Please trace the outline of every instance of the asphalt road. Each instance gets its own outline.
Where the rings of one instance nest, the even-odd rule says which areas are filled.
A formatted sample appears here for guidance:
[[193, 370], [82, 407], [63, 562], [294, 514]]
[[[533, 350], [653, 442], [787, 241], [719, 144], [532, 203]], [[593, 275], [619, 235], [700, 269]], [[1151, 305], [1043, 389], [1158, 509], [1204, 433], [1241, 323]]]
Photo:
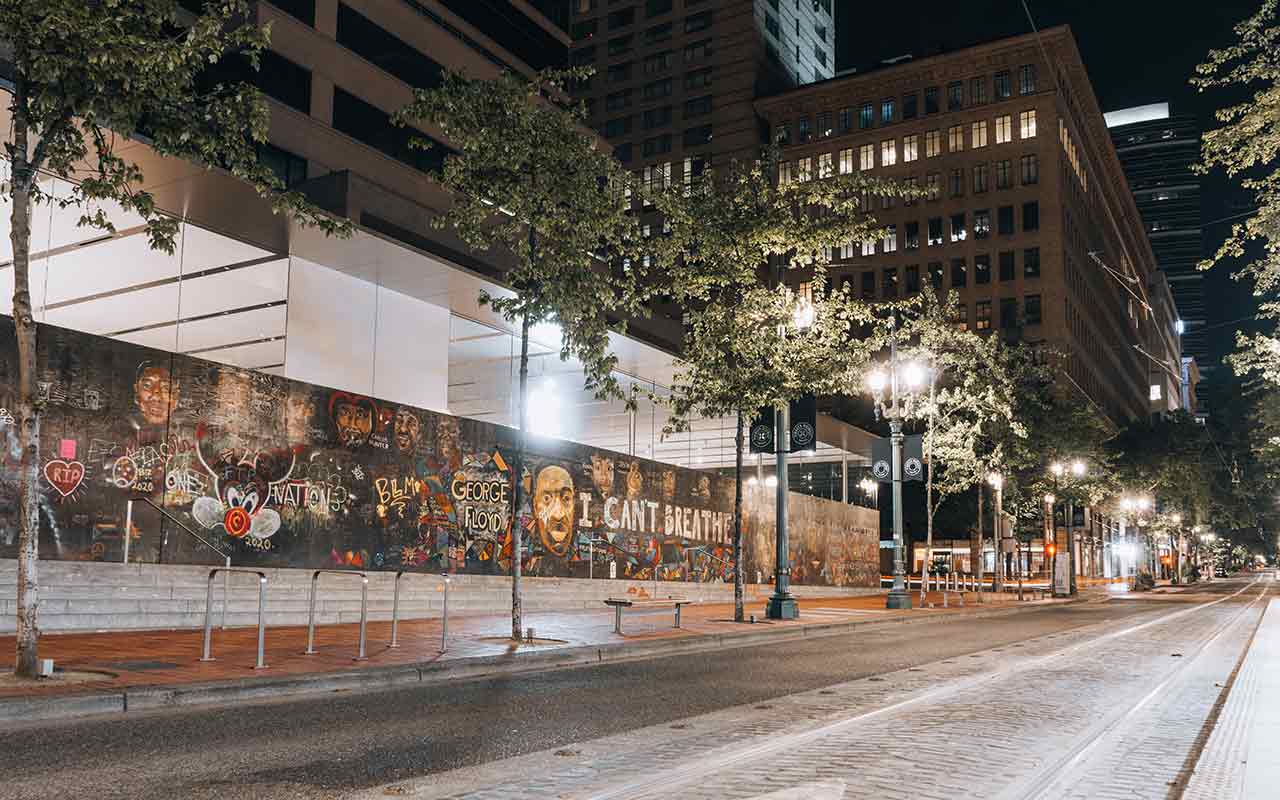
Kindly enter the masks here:
[[924, 625], [890, 625], [841, 636], [749, 648], [381, 692], [344, 693], [264, 704], [52, 724], [7, 732], [0, 747], [0, 798], [191, 798], [224, 797], [283, 798], [341, 797], [346, 792], [667, 722], [734, 705], [746, 704], [1001, 646], [1078, 627], [1126, 618], [1151, 619], [1183, 605], [1175, 602], [1112, 602], [1101, 604], [1076, 604], [1007, 616]]

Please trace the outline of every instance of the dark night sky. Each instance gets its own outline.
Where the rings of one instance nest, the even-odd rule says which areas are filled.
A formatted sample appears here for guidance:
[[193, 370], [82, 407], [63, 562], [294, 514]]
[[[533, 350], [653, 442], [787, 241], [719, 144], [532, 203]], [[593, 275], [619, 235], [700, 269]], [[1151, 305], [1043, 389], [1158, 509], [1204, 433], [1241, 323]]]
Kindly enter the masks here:
[[[1103, 111], [1168, 100], [1174, 113], [1196, 113], [1203, 129], [1213, 126], [1213, 108], [1226, 102], [1224, 97], [1198, 93], [1187, 81], [1209, 49], [1233, 42], [1232, 26], [1258, 10], [1260, 0], [1216, 0], [1213, 4], [1150, 0], [1027, 0], [1038, 29], [1068, 23], [1073, 32]], [[942, 2], [931, 0], [906, 5], [868, 3], [863, 0], [837, 0], [838, 68], [868, 68], [881, 60], [908, 53], [918, 57], [1031, 31], [1021, 0], [969, 0]], [[1210, 348], [1218, 354], [1231, 350], [1235, 325], [1220, 324], [1252, 314], [1256, 307], [1246, 287], [1230, 279], [1225, 269], [1215, 268], [1206, 279]], [[1240, 212], [1246, 207], [1219, 176], [1209, 176], [1204, 183], [1202, 218], [1206, 223]], [[1210, 253], [1228, 230], [1220, 223], [1205, 225], [1204, 249]]]

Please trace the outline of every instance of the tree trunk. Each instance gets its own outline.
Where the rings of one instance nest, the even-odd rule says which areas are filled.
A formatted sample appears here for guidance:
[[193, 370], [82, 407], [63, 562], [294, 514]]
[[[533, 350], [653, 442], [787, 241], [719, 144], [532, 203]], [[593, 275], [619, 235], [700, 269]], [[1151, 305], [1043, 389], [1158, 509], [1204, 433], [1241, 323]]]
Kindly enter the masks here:
[[934, 383], [931, 377], [930, 384], [930, 412], [928, 421], [927, 454], [926, 498], [927, 522], [926, 546], [925, 555], [922, 561], [921, 597], [920, 604], [922, 608], [926, 607], [928, 583], [932, 554], [934, 512], [933, 493], [932, 493], [934, 465], [932, 460], [933, 456], [934, 432]]
[[736, 418], [735, 447], [736, 451], [733, 543], [734, 577], [734, 618], [736, 622], [744, 622], [744, 582], [742, 560], [742, 537], [741, 518], [742, 514], [743, 424], [742, 413], [739, 409]]
[[514, 475], [513, 501], [515, 506], [512, 529], [512, 604], [511, 615], [513, 640], [522, 640], [522, 604], [521, 585], [523, 522], [521, 514], [524, 498], [523, 476], [527, 442], [527, 406], [528, 352], [530, 321], [527, 311], [521, 318], [521, 351], [519, 364], [517, 449], [513, 467]]
[[30, 221], [31, 189], [34, 177], [28, 158], [28, 126], [24, 110], [26, 101], [23, 81], [19, 73], [14, 101], [11, 197], [11, 236], [14, 276], [13, 314], [18, 352], [18, 400], [14, 411], [20, 454], [18, 484], [19, 495], [16, 612], [16, 639], [15, 674], [34, 678], [37, 673], [38, 635], [38, 554], [39, 516], [38, 467], [40, 443], [40, 403], [36, 393], [37, 333], [29, 292]]

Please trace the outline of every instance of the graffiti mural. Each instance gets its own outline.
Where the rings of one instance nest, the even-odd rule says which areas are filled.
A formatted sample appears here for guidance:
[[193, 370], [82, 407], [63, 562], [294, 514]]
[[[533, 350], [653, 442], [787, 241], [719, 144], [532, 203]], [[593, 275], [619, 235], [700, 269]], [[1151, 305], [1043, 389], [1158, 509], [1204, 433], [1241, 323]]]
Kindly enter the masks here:
[[[562, 441], [534, 438], [522, 469], [523, 507], [514, 510], [513, 429], [221, 365], [52, 327], [42, 329], [39, 384], [47, 403], [43, 426], [41, 547], [44, 558], [113, 560], [120, 558], [125, 536], [132, 537], [131, 552], [143, 560], [204, 563], [220, 560], [200, 539], [232, 553], [236, 564], [287, 567], [345, 567], [506, 574], [517, 556], [528, 575], [585, 577], [589, 574], [676, 581], [732, 580], [732, 480]], [[866, 510], [794, 495], [795, 582], [875, 586], [878, 534], [866, 522]], [[749, 576], [772, 572], [773, 494], [749, 491], [744, 502], [744, 556]], [[0, 469], [0, 556], [12, 556], [16, 542], [13, 422], [2, 412], [0, 433], [8, 442]], [[11, 408], [15, 358], [11, 320], [0, 319], [0, 409]], [[125, 531], [125, 504], [129, 498], [147, 498], [201, 537], [188, 536], [147, 507], [136, 506], [133, 529]], [[521, 525], [522, 550], [513, 553], [513, 526]]]

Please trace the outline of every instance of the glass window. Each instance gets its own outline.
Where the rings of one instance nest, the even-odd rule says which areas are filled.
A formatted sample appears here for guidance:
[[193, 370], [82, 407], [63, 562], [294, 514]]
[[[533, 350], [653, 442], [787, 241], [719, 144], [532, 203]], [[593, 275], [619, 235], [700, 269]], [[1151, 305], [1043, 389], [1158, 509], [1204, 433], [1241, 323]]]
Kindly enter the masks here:
[[1010, 162], [1007, 158], [995, 162], [996, 184], [996, 189], [1007, 189], [1011, 187]]
[[635, 8], [631, 7], [609, 13], [607, 19], [607, 27], [611, 30], [633, 24], [635, 20]]
[[984, 77], [976, 77], [971, 79], [970, 84], [970, 105], [978, 105], [986, 102], [986, 83]]
[[774, 136], [776, 144], [783, 146], [790, 144], [790, 126], [788, 122], [777, 123], [775, 129]]
[[933, 217], [928, 219], [928, 236], [927, 243], [930, 247], [943, 244], [943, 219], [940, 217]]
[[671, 152], [673, 137], [669, 134], [664, 134], [659, 136], [646, 139], [642, 143], [642, 155], [649, 156], [667, 153]]
[[1021, 157], [1021, 182], [1025, 185], [1029, 185], [1038, 183], [1038, 156], [1034, 154], [1029, 154]]
[[1020, 94], [1025, 95], [1036, 92], [1036, 74], [1035, 65], [1029, 64], [1020, 67], [1019, 72], [1019, 90]]
[[912, 162], [918, 160], [918, 152], [919, 134], [911, 134], [903, 137], [903, 162]]
[[846, 148], [839, 151], [839, 170], [840, 174], [849, 174], [853, 172], [853, 153], [852, 148]]
[[860, 278], [861, 282], [861, 295], [865, 298], [874, 298], [875, 294], [875, 275], [874, 271], [862, 271]]
[[713, 53], [712, 39], [708, 38], [684, 45], [684, 62], [690, 63], [710, 57]]
[[1015, 280], [1014, 253], [1013, 251], [1003, 251], [998, 254], [999, 276], [999, 280], [1003, 282]]
[[838, 132], [842, 134], [852, 130], [852, 125], [853, 111], [852, 107], [845, 107], [839, 110], [838, 121]]
[[995, 123], [995, 144], [1009, 143], [1012, 139], [1011, 128], [1011, 115], [1003, 115], [996, 118]]
[[629, 80], [631, 76], [631, 62], [626, 62], [621, 64], [611, 65], [607, 68], [607, 74], [606, 72], [607, 81], [611, 83], [622, 82]]
[[991, 330], [991, 300], [981, 300], [976, 303], [975, 325], [975, 329], [979, 331]]
[[695, 127], [686, 129], [683, 133], [682, 139], [684, 147], [696, 147], [708, 144], [712, 141], [713, 128], [711, 124], [706, 124]]
[[[907, 189], [913, 192], [918, 189], [918, 180], [917, 176], [909, 176], [901, 182]], [[917, 196], [913, 194], [904, 199], [904, 206], [913, 206], [917, 201]]]
[[657, 108], [649, 109], [643, 113], [643, 126], [647, 129], [669, 125], [672, 120], [672, 110], [670, 105]]
[[941, 151], [941, 133], [938, 129], [926, 132], [926, 157], [932, 158], [939, 155]]
[[574, 41], [582, 41], [588, 39], [596, 34], [598, 30], [598, 19], [594, 19], [579, 21], [574, 23], [571, 29], [570, 34]]
[[996, 100], [1002, 100], [1007, 99], [1011, 96], [1010, 75], [1008, 71], [1002, 71], [995, 74], [994, 78], [995, 96]]
[[632, 129], [632, 116], [627, 116], [609, 120], [606, 122], [604, 134], [607, 138], [611, 138], [629, 134]]
[[644, 37], [647, 44], [651, 44], [667, 40], [672, 37], [673, 29], [673, 24], [669, 22], [662, 24], [653, 26], [645, 30]]
[[948, 84], [947, 90], [948, 106], [949, 111], [960, 110], [963, 106], [963, 81], [955, 81]]
[[1020, 138], [1025, 139], [1036, 137], [1036, 109], [1021, 111], [1019, 116], [1020, 124]]
[[965, 258], [953, 258], [951, 261], [951, 286], [954, 288], [964, 288], [967, 284], [967, 264]]
[[896, 268], [886, 268], [882, 274], [882, 283], [883, 297], [888, 298], [895, 298], [899, 296], [898, 285], [898, 276]]
[[987, 132], [988, 128], [986, 120], [973, 122], [971, 126], [971, 147], [976, 149], [987, 146]]
[[1024, 317], [1026, 325], [1035, 325], [1040, 324], [1042, 320], [1041, 297], [1038, 293], [1034, 295], [1026, 295], [1024, 298]]
[[860, 145], [859, 151], [860, 161], [859, 161], [861, 171], [868, 171], [874, 168], [875, 148], [872, 144]]
[[893, 122], [895, 117], [895, 100], [892, 98], [886, 98], [881, 101], [881, 122], [885, 124]]
[[870, 103], [865, 103], [861, 105], [859, 119], [859, 126], [863, 129], [870, 128], [874, 123], [874, 106]]
[[336, 87], [333, 96], [333, 127], [338, 130], [416, 169], [426, 172], [440, 169], [448, 149], [442, 145], [426, 150], [414, 146], [414, 140], [422, 137], [404, 127], [394, 125], [386, 112]]
[[831, 177], [833, 172], [832, 163], [832, 153], [824, 153], [819, 155], [818, 178], [823, 179]]
[[938, 87], [929, 87], [924, 90], [924, 110], [926, 114], [931, 114], [938, 113], [939, 109], [938, 94]]
[[926, 198], [929, 200], [938, 200], [941, 196], [941, 181], [939, 173], [931, 173], [926, 176]]
[[960, 125], [953, 125], [948, 128], [948, 148], [949, 152], [961, 152], [964, 148], [964, 143], [963, 127]]
[[671, 78], [667, 78], [645, 84], [642, 89], [642, 97], [646, 100], [650, 100], [668, 97], [672, 94], [673, 82]]
[[792, 164], [788, 161], [782, 161], [778, 163], [779, 175], [779, 184], [784, 186], [790, 184], [792, 181]]
[[963, 196], [965, 181], [965, 172], [963, 168], [953, 168], [950, 173], [950, 191], [949, 193], [951, 197], [958, 197]]
[[974, 193], [982, 193], [987, 191], [989, 187], [989, 168], [987, 163], [984, 162], [973, 165], [973, 189]]
[[830, 112], [822, 112], [817, 115], [817, 121], [816, 132], [818, 136], [824, 138], [829, 137], [833, 134], [832, 121], [832, 116]]
[[1012, 235], [1014, 232], [1014, 210], [1013, 206], [1000, 206], [997, 212], [997, 230], [1000, 235]]
[[1040, 275], [1040, 249], [1038, 248], [1028, 248], [1023, 251], [1024, 278], [1038, 278]]
[[808, 182], [812, 177], [812, 157], [804, 157], [797, 160], [796, 180], [802, 182]]
[[808, 143], [811, 139], [811, 135], [809, 118], [807, 115], [799, 117], [797, 124], [798, 141], [801, 143]]
[[887, 253], [892, 252], [896, 252], [898, 248], [897, 235], [897, 226], [892, 224], [885, 227], [882, 246], [882, 252]]
[[982, 209], [974, 212], [974, 219], [973, 223], [975, 239], [983, 240], [989, 237], [991, 228], [990, 217], [990, 212], [986, 209]]
[[875, 240], [866, 240], [861, 243], [861, 254], [864, 256], [871, 256], [875, 254]]
[[966, 221], [966, 216], [964, 212], [961, 212], [950, 215], [950, 241], [953, 243], [962, 242], [967, 238]]
[[705, 115], [709, 113], [713, 110], [712, 99], [712, 95], [704, 95], [704, 96], [693, 98], [685, 101], [684, 108], [684, 117], [688, 118]]
[[953, 325], [959, 330], [964, 331], [968, 329], [968, 304], [960, 303], [954, 309], [952, 320]]
[[684, 79], [684, 89], [689, 90], [697, 89], [712, 86], [712, 67], [706, 68], [686, 73]]
[[646, 57], [643, 63], [643, 72], [646, 74], [655, 74], [666, 71], [671, 68], [674, 62], [674, 52], [670, 50], [655, 54]]
[[918, 293], [920, 288], [920, 271], [918, 265], [909, 265], [905, 267], [905, 291], [909, 295]]
[[989, 254], [976, 254], [974, 260], [974, 271], [975, 285], [984, 285], [991, 283], [991, 267]]
[[[408, 84], [417, 88], [430, 88], [439, 84], [444, 69], [439, 64], [402, 40], [344, 4], [338, 4], [336, 40], [340, 44]], [[595, 59], [595, 47], [588, 47], [574, 53], [575, 62], [581, 64], [589, 63]], [[258, 75], [263, 76], [274, 68], [274, 64], [262, 63]], [[307, 90], [307, 102], [311, 101], [309, 84]]]
[[918, 95], [913, 92], [908, 94], [903, 95], [902, 102], [902, 120], [912, 119], [917, 116], [917, 111]]
[[928, 266], [930, 286], [935, 289], [940, 289], [943, 287], [944, 271], [942, 262], [930, 262]]
[[881, 141], [881, 166], [891, 166], [897, 164], [897, 148], [895, 139]]
[[646, 16], [649, 17], [657, 16], [671, 11], [673, 7], [673, 0], [646, 0]]
[[904, 250], [918, 250], [920, 246], [920, 236], [919, 223], [915, 221], [911, 221], [904, 224]]
[[1000, 325], [1002, 329], [1009, 329], [1018, 327], [1017, 312], [1017, 302], [1016, 298], [1000, 298]]
[[[608, 43], [608, 54], [610, 57], [627, 53], [632, 49], [633, 37], [632, 33], [622, 36], [611, 38]], [[340, 6], [341, 9], [346, 6]]]
[[685, 33], [691, 33], [705, 30], [711, 27], [712, 21], [712, 11], [701, 12], [701, 13], [686, 17], [684, 27]]
[[1022, 207], [1023, 227], [1023, 231], [1036, 231], [1039, 227], [1039, 210], [1038, 201], [1024, 202]]

